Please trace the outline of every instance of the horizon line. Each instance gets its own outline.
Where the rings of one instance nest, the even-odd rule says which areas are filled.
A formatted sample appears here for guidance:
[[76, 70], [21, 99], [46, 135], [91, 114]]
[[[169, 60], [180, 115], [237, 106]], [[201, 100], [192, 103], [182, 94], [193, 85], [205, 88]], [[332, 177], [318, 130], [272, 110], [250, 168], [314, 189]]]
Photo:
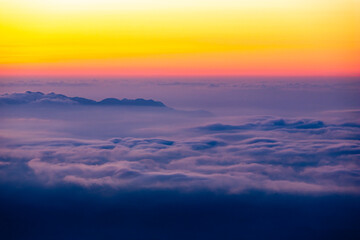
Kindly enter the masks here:
[[43, 78], [60, 79], [69, 79], [74, 78], [79, 79], [83, 79], [100, 80], [97, 78], [113, 80], [118, 79], [157, 79], [180, 79], [178, 78], [187, 79], [210, 79], [223, 78], [227, 79], [238, 78], [265, 78], [263, 79], [272, 78], [359, 78], [360, 81], [360, 72], [359, 74], [335, 75], [289, 75], [260, 75], [262, 74], [256, 75], [116, 75], [112, 76], [106, 75], [0, 75], [0, 80], [4, 80], [5, 78], [18, 79], [38, 78], [45, 79]]

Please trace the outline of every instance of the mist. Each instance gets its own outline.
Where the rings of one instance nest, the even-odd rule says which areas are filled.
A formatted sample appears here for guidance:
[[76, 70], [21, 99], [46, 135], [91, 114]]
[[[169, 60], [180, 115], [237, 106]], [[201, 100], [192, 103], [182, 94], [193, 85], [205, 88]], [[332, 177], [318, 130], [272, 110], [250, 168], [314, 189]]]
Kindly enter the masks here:
[[[348, 231], [347, 238], [359, 236], [359, 229], [354, 220], [359, 214], [358, 198], [360, 191], [360, 118], [359, 83], [353, 79], [294, 79], [290, 80], [248, 79], [221, 81], [216, 79], [192, 81], [175, 79], [169, 80], [135, 80], [47, 81], [2, 81], [1, 90], [0, 104], [0, 149], [1, 221], [6, 222], [6, 235], [15, 239], [28, 239], [24, 236], [33, 236], [40, 240], [52, 236], [56, 239], [68, 238], [73, 232], [67, 223], [62, 234], [53, 235], [57, 225], [66, 222], [78, 221], [80, 225], [78, 235], [93, 239], [103, 236], [116, 240], [116, 230], [121, 228], [127, 239], [138, 239], [152, 233], [155, 239], [177, 239], [203, 233], [203, 229], [214, 226], [214, 230], [205, 234], [209, 240], [225, 237], [220, 229], [228, 229], [227, 239], [242, 237], [254, 240], [274, 233], [274, 239], [288, 239], [295, 225], [309, 230], [300, 236], [317, 239], [343, 236]], [[163, 103], [163, 107], [145, 106], [89, 105], [72, 101], [81, 97], [100, 102], [104, 98], [134, 99], [141, 98], [146, 101]], [[94, 235], [89, 234], [83, 212], [88, 212], [91, 219], [104, 218], [113, 219], [106, 224], [93, 220], [99, 231]], [[57, 218], [44, 229], [38, 228], [52, 213]], [[201, 225], [195, 231], [186, 221]], [[262, 234], [250, 229], [255, 225], [262, 229]], [[155, 218], [159, 225], [147, 225], [150, 220]], [[143, 233], [135, 233], [136, 225], [144, 229]], [[162, 225], [169, 227], [173, 231], [160, 231]], [[346, 209], [331, 210], [346, 203]], [[29, 234], [15, 234], [16, 228]], [[185, 228], [184, 234], [176, 235], [181, 229]], [[239, 225], [243, 226], [239, 232], [234, 231]], [[310, 209], [319, 208], [314, 215]], [[16, 227], [19, 221], [25, 227]], [[327, 221], [327, 214], [331, 214], [331, 220]], [[146, 217], [138, 211], [147, 212]], [[49, 199], [55, 204], [46, 204]], [[32, 216], [36, 225], [32, 224]]]

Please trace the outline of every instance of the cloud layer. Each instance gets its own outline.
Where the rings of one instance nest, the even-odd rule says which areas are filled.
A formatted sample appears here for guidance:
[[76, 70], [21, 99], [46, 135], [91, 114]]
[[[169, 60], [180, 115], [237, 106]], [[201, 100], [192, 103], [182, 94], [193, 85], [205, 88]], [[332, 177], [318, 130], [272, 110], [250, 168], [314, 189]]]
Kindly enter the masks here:
[[[85, 187], [110, 187], [116, 189], [175, 189], [190, 191], [202, 189], [232, 193], [239, 193], [250, 190], [289, 193], [316, 194], [331, 193], [360, 193], [360, 125], [357, 121], [329, 123], [320, 119], [298, 118], [283, 118], [268, 116], [248, 118], [239, 117], [227, 122], [225, 118], [204, 119], [191, 124], [172, 126], [164, 119], [162, 123], [162, 129], [173, 133], [166, 136], [145, 134], [134, 136], [102, 138], [85, 138], [77, 136], [61, 136], [60, 131], [45, 132], [41, 134], [27, 135], [2, 132], [0, 156], [0, 176], [3, 181], [31, 181], [50, 186], [61, 184], [73, 184]], [[99, 122], [97, 126], [101, 129], [106, 127]], [[155, 119], [148, 115], [148, 121]], [[131, 127], [138, 129], [140, 126], [136, 125]], [[225, 122], [211, 122], [221, 120]]]

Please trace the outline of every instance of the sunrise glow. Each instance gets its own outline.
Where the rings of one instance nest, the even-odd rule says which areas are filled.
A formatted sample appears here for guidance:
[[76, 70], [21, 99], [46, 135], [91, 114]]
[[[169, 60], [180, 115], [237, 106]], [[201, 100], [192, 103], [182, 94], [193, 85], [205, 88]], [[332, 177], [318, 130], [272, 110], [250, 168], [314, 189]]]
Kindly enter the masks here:
[[261, 75], [337, 75], [352, 76], [360, 74], [360, 2], [356, 0], [258, 0], [252, 1], [240, 0], [211, 1], [199, 0], [192, 1], [128, 0], [75, 0], [58, 1], [54, 0], [0, 0], [0, 76], [164, 76]]

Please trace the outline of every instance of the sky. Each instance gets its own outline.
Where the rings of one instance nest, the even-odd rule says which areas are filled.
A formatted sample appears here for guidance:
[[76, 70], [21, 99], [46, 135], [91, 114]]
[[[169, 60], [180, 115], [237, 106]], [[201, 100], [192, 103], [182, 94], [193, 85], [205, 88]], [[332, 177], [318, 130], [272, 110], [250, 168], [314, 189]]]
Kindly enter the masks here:
[[190, 76], [322, 76], [358, 76], [360, 57], [360, 4], [359, 0], [256, 0], [252, 1], [240, 0], [211, 1], [199, 0], [171, 1], [151, 0], [101, 0], [14, 0], [10, 1], [0, 0], [0, 76], [31, 76], [103, 77]]
[[61, 0], [0, 0], [0, 239], [164, 239], [360, 239], [359, 219], [360, 209], [360, 0]]

